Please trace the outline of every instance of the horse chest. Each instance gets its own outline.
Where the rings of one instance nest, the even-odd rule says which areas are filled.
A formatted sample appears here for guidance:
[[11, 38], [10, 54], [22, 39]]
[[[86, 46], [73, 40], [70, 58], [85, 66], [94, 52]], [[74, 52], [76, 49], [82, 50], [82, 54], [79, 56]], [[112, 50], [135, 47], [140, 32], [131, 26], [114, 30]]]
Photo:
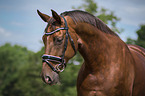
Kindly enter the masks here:
[[[80, 70], [77, 82], [77, 86], [78, 96], [123, 96], [122, 93], [122, 92], [120, 89], [119, 92], [117, 88], [117, 91], [115, 87], [117, 86], [121, 86], [119, 85], [116, 84], [120, 84], [116, 81], [115, 80], [117, 79], [113, 79], [115, 77], [112, 77], [112, 79], [110, 79], [106, 78], [109, 76], [109, 78], [111, 78], [110, 77], [109, 73], [108, 76], [107, 76], [103, 74], [99, 73], [95, 74], [92, 74], [88, 72], [84, 69], [81, 69], [81, 72]], [[122, 87], [123, 85], [121, 84]]]
[[84, 79], [81, 75], [80, 78], [78, 76], [78, 79], [81, 79], [78, 81], [82, 81], [80, 82], [78, 82], [78, 96], [105, 96], [103, 93], [102, 89], [99, 85], [99, 82], [98, 82], [96, 77], [94, 75], [90, 74], [88, 74]]

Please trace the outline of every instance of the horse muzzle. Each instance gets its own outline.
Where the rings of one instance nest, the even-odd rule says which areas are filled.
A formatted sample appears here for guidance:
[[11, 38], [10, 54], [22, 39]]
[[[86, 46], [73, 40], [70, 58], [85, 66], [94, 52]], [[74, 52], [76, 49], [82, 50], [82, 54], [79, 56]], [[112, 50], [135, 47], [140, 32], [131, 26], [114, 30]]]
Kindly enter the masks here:
[[[57, 70], [57, 72], [53, 71], [50, 67], [46, 62], [43, 62], [42, 72], [41, 75], [42, 79], [46, 84], [50, 85], [54, 85], [58, 83], [59, 83], [59, 73], [58, 73], [60, 69], [56, 68], [58, 67], [61, 68], [61, 65], [58, 64], [54, 66], [55, 70]], [[51, 65], [55, 65], [51, 62], [50, 63]]]

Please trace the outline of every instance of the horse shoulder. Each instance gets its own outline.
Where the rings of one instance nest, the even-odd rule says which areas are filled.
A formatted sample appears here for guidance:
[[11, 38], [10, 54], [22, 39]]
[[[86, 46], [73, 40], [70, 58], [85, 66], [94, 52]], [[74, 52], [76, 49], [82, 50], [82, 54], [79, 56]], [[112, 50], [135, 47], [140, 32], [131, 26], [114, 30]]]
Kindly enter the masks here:
[[133, 95], [136, 96], [145, 96], [145, 49], [143, 49], [143, 48], [136, 45], [128, 45], [128, 47], [132, 55], [135, 62], [134, 66], [135, 70], [135, 75], [134, 84], [133, 87], [134, 85], [133, 91]]

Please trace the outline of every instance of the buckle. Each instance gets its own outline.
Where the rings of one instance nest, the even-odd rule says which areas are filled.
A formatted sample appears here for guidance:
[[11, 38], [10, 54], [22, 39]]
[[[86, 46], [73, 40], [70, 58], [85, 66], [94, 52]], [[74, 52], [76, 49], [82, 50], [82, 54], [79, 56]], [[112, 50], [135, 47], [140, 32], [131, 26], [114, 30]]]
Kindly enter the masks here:
[[65, 68], [65, 65], [63, 64], [59, 64], [56, 68], [58, 72], [63, 72]]

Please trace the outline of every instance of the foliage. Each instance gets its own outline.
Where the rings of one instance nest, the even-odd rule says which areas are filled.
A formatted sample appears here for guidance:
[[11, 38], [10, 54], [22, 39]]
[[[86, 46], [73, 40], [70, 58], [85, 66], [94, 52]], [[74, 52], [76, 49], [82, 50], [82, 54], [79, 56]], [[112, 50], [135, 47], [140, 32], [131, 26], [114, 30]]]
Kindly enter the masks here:
[[136, 42], [135, 44], [136, 41], [130, 38], [127, 38], [127, 39], [126, 43], [129, 44], [134, 44], [135, 46]]
[[82, 9], [96, 16], [100, 19], [105, 23], [109, 25], [114, 32], [116, 32], [120, 33], [124, 30], [122, 29], [120, 29], [116, 27], [117, 22], [120, 21], [120, 17], [119, 19], [118, 17], [114, 15], [114, 12], [104, 8], [99, 8], [97, 4], [94, 0], [84, 0], [84, 4], [80, 5], [82, 6], [77, 7], [77, 8], [73, 6], [72, 8], [75, 9]]
[[61, 74], [60, 75], [61, 85], [49, 86], [43, 83], [40, 77], [41, 69], [41, 57], [44, 52], [43, 53], [44, 48], [42, 48], [42, 50], [36, 53], [35, 53], [31, 51], [27, 50], [27, 48], [16, 45], [13, 46], [8, 43], [4, 45], [0, 47], [0, 91], [0, 96], [47, 96], [45, 95], [52, 96], [76, 96], [76, 80], [79, 69], [80, 68], [80, 64], [76, 63], [77, 65], [73, 65], [75, 64], [74, 61], [77, 62], [81, 63], [83, 62], [79, 55], [79, 54], [73, 58], [72, 59], [69, 63], [67, 67], [63, 73]]
[[144, 25], [140, 25], [140, 29], [136, 31], [137, 35], [138, 35], [138, 39], [136, 40], [134, 40], [130, 38], [127, 39], [127, 44], [135, 44], [140, 46], [144, 48], [145, 48], [145, 23]]

